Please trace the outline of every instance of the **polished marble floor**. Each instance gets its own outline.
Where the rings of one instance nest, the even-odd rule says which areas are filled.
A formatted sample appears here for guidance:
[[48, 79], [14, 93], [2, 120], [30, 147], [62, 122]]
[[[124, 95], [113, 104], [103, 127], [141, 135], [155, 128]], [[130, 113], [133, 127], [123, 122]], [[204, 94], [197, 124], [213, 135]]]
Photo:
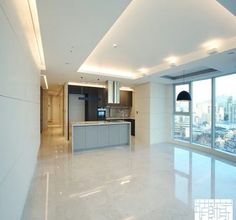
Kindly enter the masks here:
[[37, 166], [23, 214], [21, 220], [140, 220], [194, 220], [194, 199], [234, 199], [234, 212], [236, 216], [236, 168], [234, 164], [204, 153], [170, 144], [161, 144], [149, 146], [133, 143], [131, 147], [120, 147], [95, 150], [72, 155], [68, 143], [63, 139], [61, 128], [50, 128], [48, 132], [43, 135]]

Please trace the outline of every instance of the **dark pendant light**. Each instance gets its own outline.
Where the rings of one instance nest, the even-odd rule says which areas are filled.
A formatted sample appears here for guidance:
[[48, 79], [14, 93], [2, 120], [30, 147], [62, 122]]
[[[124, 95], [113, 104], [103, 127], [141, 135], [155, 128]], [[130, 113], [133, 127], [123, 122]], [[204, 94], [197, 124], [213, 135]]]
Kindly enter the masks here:
[[[184, 90], [180, 92], [177, 97], [177, 101], [191, 101], [191, 97], [190, 93]], [[183, 84], [184, 82], [184, 70], [183, 72]]]
[[189, 93], [186, 91], [184, 90], [180, 92], [177, 97], [177, 101], [191, 101], [191, 97]]

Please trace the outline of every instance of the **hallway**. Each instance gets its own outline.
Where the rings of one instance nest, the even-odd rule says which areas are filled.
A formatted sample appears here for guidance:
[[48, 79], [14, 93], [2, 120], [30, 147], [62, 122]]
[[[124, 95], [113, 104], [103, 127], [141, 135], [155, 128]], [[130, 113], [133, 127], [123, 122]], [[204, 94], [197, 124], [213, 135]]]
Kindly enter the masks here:
[[50, 128], [47, 133], [43, 135], [43, 141], [40, 149], [37, 167], [26, 204], [22, 220], [79, 220], [129, 220], [140, 219], [151, 220], [156, 219], [189, 220], [194, 219], [193, 211], [194, 199], [207, 199], [211, 198], [228, 199], [236, 200], [236, 168], [233, 164], [199, 152], [169, 144], [162, 144], [149, 146], [139, 145], [133, 145], [132, 149], [125, 147], [119, 147], [88, 151], [72, 155], [69, 149], [68, 144], [64, 139], [60, 128]]

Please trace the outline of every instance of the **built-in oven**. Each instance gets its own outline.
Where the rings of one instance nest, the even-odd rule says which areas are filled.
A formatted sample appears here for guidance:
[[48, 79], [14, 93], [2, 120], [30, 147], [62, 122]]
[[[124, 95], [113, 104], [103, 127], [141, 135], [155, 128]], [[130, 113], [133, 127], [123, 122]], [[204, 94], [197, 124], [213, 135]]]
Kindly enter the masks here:
[[97, 119], [100, 120], [106, 120], [106, 108], [98, 107], [97, 110]]

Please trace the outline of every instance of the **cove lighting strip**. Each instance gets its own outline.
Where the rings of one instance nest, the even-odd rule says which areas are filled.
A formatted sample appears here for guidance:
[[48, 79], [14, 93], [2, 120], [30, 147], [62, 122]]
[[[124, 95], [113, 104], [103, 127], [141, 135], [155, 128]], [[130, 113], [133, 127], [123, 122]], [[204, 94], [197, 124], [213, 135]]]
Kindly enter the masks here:
[[[68, 85], [82, 86], [89, 87], [102, 88], [106, 88], [106, 87], [105, 85], [89, 83], [82, 83], [72, 82], [68, 82]], [[120, 87], [120, 90], [125, 91], [135, 91], [130, 87]]]
[[46, 75], [41, 75], [44, 79], [46, 89], [48, 89], [48, 84]]
[[89, 87], [102, 88], [106, 88], [106, 86], [104, 85], [99, 84], [85, 83], [80, 83], [72, 82], [68, 82], [68, 85], [82, 86]]

